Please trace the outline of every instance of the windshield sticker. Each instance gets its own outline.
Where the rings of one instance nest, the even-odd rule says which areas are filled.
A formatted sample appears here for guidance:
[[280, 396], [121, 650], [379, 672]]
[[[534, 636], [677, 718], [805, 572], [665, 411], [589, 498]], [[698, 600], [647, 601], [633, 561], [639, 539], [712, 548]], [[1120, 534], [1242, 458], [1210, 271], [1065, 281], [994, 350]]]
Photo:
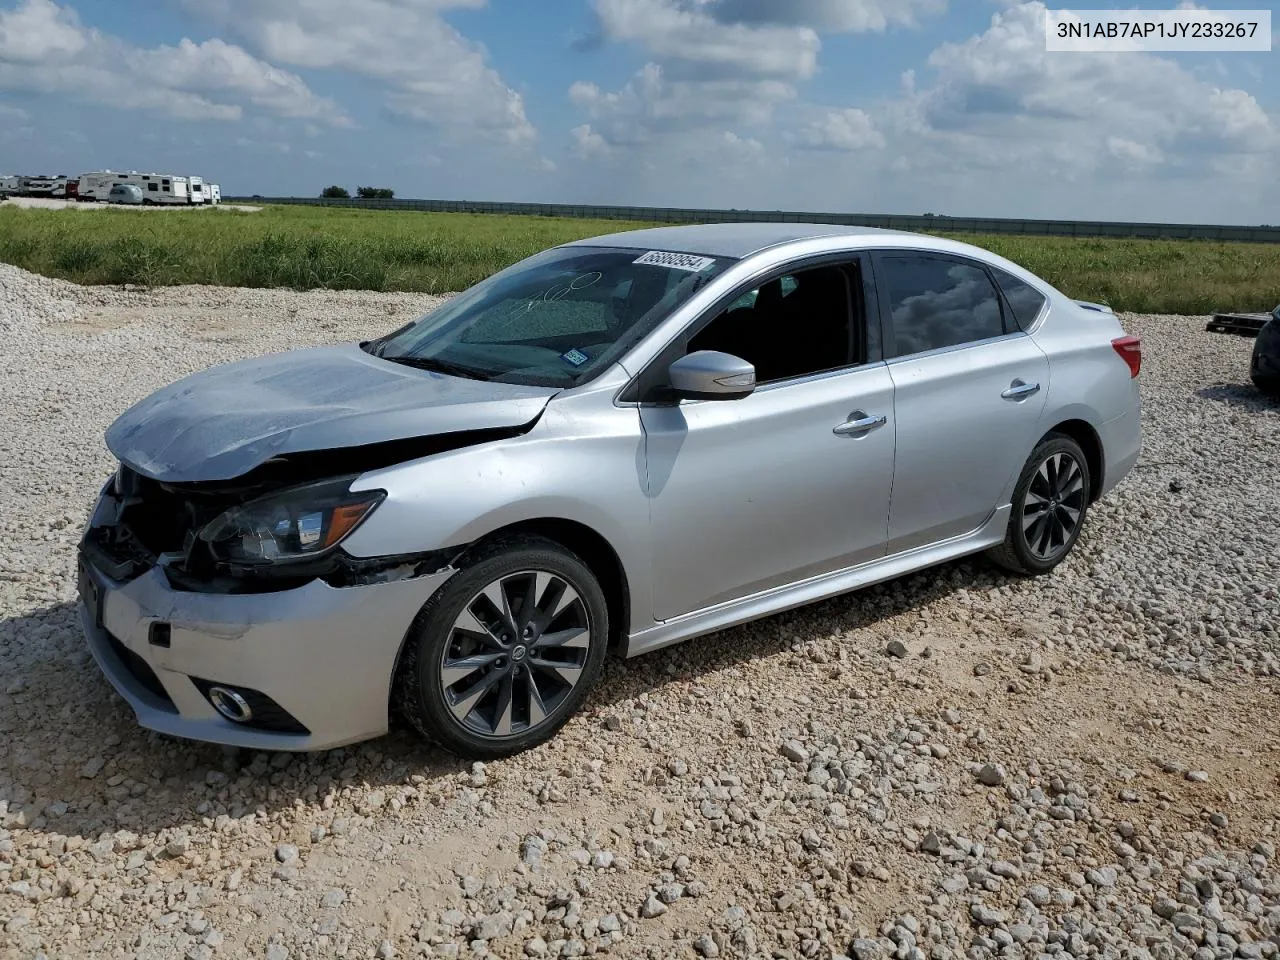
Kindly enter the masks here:
[[693, 272], [698, 272], [705, 269], [715, 263], [715, 258], [679, 253], [659, 251], [649, 251], [632, 263], [661, 266]]
[[579, 349], [575, 348], [561, 355], [561, 359], [570, 364], [576, 367], [580, 366], [585, 363], [590, 359], [588, 355]]

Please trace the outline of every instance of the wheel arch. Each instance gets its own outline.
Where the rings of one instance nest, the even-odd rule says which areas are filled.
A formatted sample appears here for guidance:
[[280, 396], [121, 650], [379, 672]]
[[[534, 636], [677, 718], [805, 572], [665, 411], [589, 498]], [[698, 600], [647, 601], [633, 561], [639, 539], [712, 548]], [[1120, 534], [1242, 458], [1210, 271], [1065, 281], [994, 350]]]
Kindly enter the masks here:
[[1095, 428], [1084, 419], [1066, 419], [1056, 424], [1048, 430], [1038, 443], [1054, 433], [1066, 435], [1076, 442], [1081, 448], [1085, 455], [1090, 476], [1090, 503], [1096, 502], [1100, 496], [1103, 488], [1105, 469], [1105, 456], [1101, 439]]
[[617, 551], [607, 538], [591, 527], [578, 521], [553, 517], [542, 517], [515, 522], [489, 532], [469, 546], [457, 562], [465, 564], [467, 553], [494, 540], [521, 535], [541, 536], [562, 546], [579, 557], [597, 577], [607, 602], [610, 624], [609, 651], [625, 655], [630, 629], [631, 598], [629, 581], [625, 567]]

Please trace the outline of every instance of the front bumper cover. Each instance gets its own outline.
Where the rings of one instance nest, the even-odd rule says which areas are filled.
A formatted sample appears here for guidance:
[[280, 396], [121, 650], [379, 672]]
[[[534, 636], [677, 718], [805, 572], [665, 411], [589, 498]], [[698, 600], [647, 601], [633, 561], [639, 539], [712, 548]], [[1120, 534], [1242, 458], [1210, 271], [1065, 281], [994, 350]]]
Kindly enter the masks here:
[[[419, 608], [455, 571], [449, 567], [422, 576], [374, 584], [333, 588], [319, 579], [295, 588], [268, 593], [219, 594], [176, 591], [158, 566], [127, 582], [114, 581], [82, 558], [80, 611], [82, 626], [92, 654], [113, 686], [128, 701], [142, 726], [173, 736], [263, 750], [306, 751], [332, 748], [386, 733], [391, 682], [403, 640]], [[309, 732], [285, 733], [232, 722], [218, 714], [200, 688], [201, 681], [244, 687], [264, 694]]]

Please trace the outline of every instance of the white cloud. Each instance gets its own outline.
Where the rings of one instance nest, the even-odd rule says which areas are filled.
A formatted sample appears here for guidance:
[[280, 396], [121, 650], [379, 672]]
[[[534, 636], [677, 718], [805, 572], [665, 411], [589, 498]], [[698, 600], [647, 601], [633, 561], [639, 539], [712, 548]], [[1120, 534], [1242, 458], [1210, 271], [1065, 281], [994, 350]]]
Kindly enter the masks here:
[[35, 64], [48, 58], [71, 58], [85, 51], [89, 41], [74, 12], [50, 2], [29, 1], [0, 14], [0, 58], [11, 62]]
[[1041, 163], [1048, 169], [1092, 170], [1112, 157], [1149, 164], [1190, 165], [1212, 152], [1250, 153], [1277, 144], [1277, 127], [1251, 94], [1239, 89], [1224, 89], [1203, 81], [1171, 59], [1145, 53], [1048, 54], [1043, 47], [1044, 4], [1032, 1], [995, 14], [988, 30], [961, 43], [944, 43], [927, 58], [934, 80], [920, 90], [918, 77], [904, 77], [904, 97], [885, 108], [893, 133], [913, 141], [912, 155], [922, 164], [967, 164], [978, 169]]
[[490, 65], [483, 49], [465, 38], [439, 16], [444, 9], [483, 6], [483, 0], [183, 0], [189, 9], [234, 33], [269, 59], [301, 68], [337, 70], [368, 78], [381, 85], [383, 105], [396, 116], [433, 126], [450, 138], [483, 133], [515, 144], [534, 140], [537, 134], [525, 115], [523, 100]]
[[705, 145], [729, 128], [767, 125], [777, 105], [797, 98], [797, 83], [814, 75], [820, 43], [817, 32], [806, 26], [725, 22], [713, 16], [719, 0], [592, 0], [600, 43], [636, 43], [651, 59], [622, 88], [608, 92], [585, 80], [571, 85], [569, 99], [584, 111], [593, 140], [590, 148], [578, 141], [575, 152], [599, 152], [602, 146], [680, 153], [693, 143]]
[[714, 19], [700, 4], [691, 5], [674, 0], [596, 0], [594, 8], [605, 40], [640, 43], [647, 53], [674, 73], [692, 78], [751, 77], [795, 80], [809, 78], [814, 73], [820, 40], [812, 28], [728, 23]]
[[795, 87], [781, 81], [767, 79], [669, 80], [660, 65], [648, 64], [618, 92], [605, 92], [592, 83], [576, 82], [569, 91], [571, 101], [586, 112], [594, 130], [611, 145], [636, 145], [689, 132], [703, 133], [710, 127], [744, 124], [761, 124], [769, 120], [775, 105], [796, 95]]
[[570, 132], [573, 143], [573, 150], [579, 157], [588, 157], [597, 156], [607, 153], [610, 149], [604, 138], [593, 130], [589, 123], [574, 127]]
[[1114, 136], [1107, 138], [1106, 146], [1112, 156], [1134, 167], [1144, 167], [1163, 163], [1165, 158], [1161, 150], [1153, 145], [1140, 143], [1126, 138]]
[[[1044, 49], [1044, 4], [1001, 0], [984, 30], [940, 45], [902, 75], [900, 89], [873, 99], [852, 90], [844, 104], [807, 103], [802, 90], [809, 73], [823, 67], [817, 45], [813, 65], [793, 57], [789, 74], [776, 59], [755, 58], [737, 45], [738, 29], [818, 30], [891, 28], [942, 4], [781, 3], [736, 0], [598, 0], [604, 41], [637, 43], [653, 60], [616, 90], [581, 80], [568, 93], [586, 121], [573, 130], [573, 155], [591, 162], [575, 168], [591, 197], [616, 198], [619, 184], [643, 202], [769, 208], [934, 211], [971, 215], [1154, 219], [1249, 220], [1258, 204], [1279, 201], [1272, 158], [1280, 149], [1278, 124], [1250, 92], [1174, 58], [1148, 53], [1050, 54]], [[696, 63], [697, 51], [670, 36], [675, 22], [736, 52]], [[620, 8], [664, 14], [629, 21], [618, 14]]]
[[[604, 91], [592, 82], [580, 81], [569, 89], [570, 100], [585, 111], [592, 133], [614, 147], [648, 145], [653, 151], [681, 151], [685, 146], [676, 141], [705, 144], [728, 129], [767, 130], [780, 104], [798, 104], [801, 85], [817, 73], [821, 43], [819, 32], [878, 32], [895, 25], [908, 26], [946, 9], [946, 0], [592, 0], [599, 42], [637, 44], [650, 59], [620, 90]], [[850, 150], [884, 143], [864, 113], [834, 110], [791, 138], [813, 148]], [[813, 111], [800, 109], [786, 121], [793, 126]]]
[[915, 26], [924, 18], [944, 13], [948, 0], [722, 0], [715, 9], [717, 16], [731, 21], [746, 22], [803, 25], [822, 31], [843, 32], [882, 32], [892, 26]]
[[832, 110], [801, 128], [795, 139], [798, 145], [810, 149], [822, 150], [851, 151], [882, 148], [887, 142], [868, 113], [858, 108], [847, 108], [840, 110]]
[[75, 11], [49, 0], [22, 0], [16, 8], [0, 12], [0, 89], [68, 95], [72, 98], [119, 107], [149, 110], [165, 116], [187, 119], [238, 120], [246, 107], [279, 117], [311, 119], [336, 125], [348, 122], [336, 104], [313, 93], [299, 77], [249, 55], [243, 49], [216, 39], [197, 44], [185, 38], [176, 46], [138, 47], [83, 25]]
[[29, 115], [26, 110], [6, 104], [0, 102], [0, 120], [7, 121], [19, 121], [29, 119]]

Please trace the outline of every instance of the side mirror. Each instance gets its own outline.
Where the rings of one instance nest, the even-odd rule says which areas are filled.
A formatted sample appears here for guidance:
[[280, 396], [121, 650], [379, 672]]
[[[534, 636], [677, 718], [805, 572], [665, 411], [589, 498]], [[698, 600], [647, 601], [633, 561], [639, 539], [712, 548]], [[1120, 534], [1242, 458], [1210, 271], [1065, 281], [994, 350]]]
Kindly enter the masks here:
[[677, 359], [668, 368], [670, 386], [677, 396], [683, 399], [730, 400], [746, 397], [754, 391], [756, 384], [755, 368], [752, 364], [738, 357], [722, 352], [705, 350], [691, 353]]

